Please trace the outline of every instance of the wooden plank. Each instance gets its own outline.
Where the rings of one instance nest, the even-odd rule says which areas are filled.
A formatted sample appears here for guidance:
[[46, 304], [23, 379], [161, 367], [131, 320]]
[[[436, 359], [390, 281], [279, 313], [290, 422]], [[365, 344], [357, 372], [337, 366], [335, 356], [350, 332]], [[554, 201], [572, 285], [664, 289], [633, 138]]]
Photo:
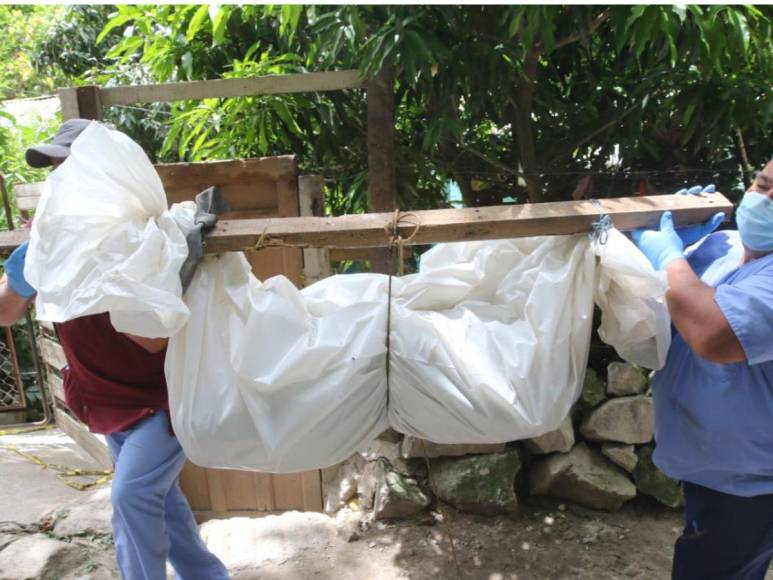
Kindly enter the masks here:
[[264, 512], [276, 511], [276, 504], [274, 496], [273, 475], [265, 473], [260, 473], [256, 472], [254, 475], [255, 488], [257, 500], [256, 510], [257, 509]]
[[77, 90], [77, 87], [68, 87], [59, 89], [58, 93], [61, 105], [62, 119], [64, 121], [74, 118], [78, 118], [79, 114]]
[[64, 404], [65, 400], [63, 385], [63, 381], [61, 377], [53, 372], [49, 371], [47, 374], [47, 384], [50, 392], [53, 397], [63, 404]]
[[[550, 235], [564, 235], [590, 232], [594, 221], [599, 218], [599, 211], [591, 201], [575, 201], [459, 209], [424, 210], [404, 214], [398, 231], [406, 244], [423, 244]], [[394, 213], [381, 213], [330, 217], [273, 218], [269, 219], [220, 221], [207, 239], [206, 253], [218, 253], [253, 248], [260, 242], [263, 247], [376, 247], [389, 245]], [[625, 231], [645, 227], [656, 227], [663, 210], [672, 210], [677, 226], [704, 222], [717, 212], [730, 216], [733, 207], [727, 198], [718, 193], [704, 196], [668, 195], [598, 200], [600, 204], [618, 229]]]
[[60, 408], [55, 408], [54, 413], [56, 424], [96, 461], [104, 469], [112, 469], [113, 465], [110, 453], [103, 436], [96, 435], [88, 431], [86, 427]]
[[[565, 235], [589, 232], [593, 222], [598, 219], [599, 211], [589, 200], [460, 209], [426, 210], [404, 213], [399, 229], [405, 243], [410, 245], [494, 239], [505, 239], [543, 235]], [[260, 239], [264, 247], [323, 248], [356, 248], [388, 246], [391, 237], [389, 233], [395, 214], [382, 213], [327, 217], [272, 218], [237, 220], [221, 220], [207, 239], [205, 253], [218, 253], [254, 249]], [[718, 212], [731, 215], [733, 207], [729, 200], [719, 193], [702, 196], [662, 195], [598, 200], [619, 230], [624, 231], [645, 227], [656, 227], [661, 214], [666, 210], [672, 211], [676, 225], [702, 223]], [[28, 229], [0, 232], [0, 253], [8, 253], [29, 237]], [[415, 229], [414, 222], [421, 225], [409, 241]]]
[[[298, 177], [298, 193], [301, 216], [324, 216], [324, 181], [321, 175], [304, 175]], [[332, 275], [329, 250], [325, 248], [305, 248], [303, 252], [303, 285], [305, 286]]]
[[255, 474], [250, 472], [244, 471], [229, 470], [227, 473], [227, 479], [228, 483], [225, 487], [227, 509], [229, 512], [235, 510], [256, 510], [258, 504], [257, 491], [255, 483]]
[[[297, 162], [294, 155], [193, 163], [160, 164], [155, 166], [166, 192], [169, 205], [179, 202], [193, 199], [197, 193], [213, 185], [218, 185], [233, 210], [222, 217], [230, 219], [245, 219], [277, 214], [278, 200], [278, 189], [295, 177]], [[43, 181], [15, 185], [13, 190], [19, 209], [31, 210], [36, 208], [42, 193]]]
[[364, 86], [358, 70], [334, 71], [264, 76], [248, 78], [218, 79], [175, 83], [153, 84], [133, 86], [107, 87], [100, 89], [101, 102], [103, 106], [129, 104], [232, 97], [307, 92], [318, 92], [360, 88]]
[[62, 109], [62, 117], [64, 121], [74, 118], [81, 118], [98, 120], [102, 120], [103, 116], [103, 106], [101, 98], [101, 89], [93, 85], [86, 85], [84, 86], [63, 88], [58, 91]]
[[26, 228], [19, 228], [19, 229], [0, 231], [0, 255], [5, 255], [9, 254], [17, 247], [29, 239], [29, 230]]
[[210, 510], [210, 499], [207, 472], [205, 468], [196, 465], [189, 461], [187, 461], [180, 475], [180, 487], [187, 498], [193, 510], [198, 511], [205, 511]]
[[274, 494], [276, 509], [283, 510], [303, 509], [304, 502], [303, 498], [302, 477], [301, 473], [273, 475], [274, 490]]
[[21, 211], [28, 211], [33, 210], [36, 208], [42, 193], [42, 187], [44, 182], [31, 182], [33, 183], [16, 184], [13, 188], [13, 194], [15, 198], [17, 207]]
[[227, 511], [226, 480], [228, 471], [220, 469], [206, 469], [207, 482], [209, 488], [210, 510], [217, 512], [223, 512]]
[[320, 470], [301, 473], [301, 485], [304, 511], [315, 511], [319, 512], [323, 511], [322, 487]]
[[[404, 213], [398, 230], [405, 243], [410, 245], [494, 239], [505, 239], [543, 235], [565, 235], [589, 232], [593, 222], [598, 219], [599, 211], [589, 200], [457, 209], [425, 210]], [[263, 247], [324, 248], [359, 248], [388, 246], [391, 237], [389, 233], [394, 217], [394, 213], [381, 213], [328, 217], [267, 218], [261, 219], [221, 220], [207, 239], [205, 253], [218, 253], [254, 249], [260, 239]], [[717, 193], [703, 196], [662, 195], [598, 200], [619, 230], [624, 231], [645, 227], [656, 227], [660, 216], [664, 210], [672, 211], [677, 226], [704, 222], [717, 212], [730, 216], [734, 207], [724, 195]], [[0, 232], [0, 253], [7, 253], [29, 238], [27, 229]], [[414, 236], [416, 222], [420, 225]]]
[[39, 347], [41, 358], [45, 362], [58, 371], [60, 371], [68, 364], [63, 350], [60, 344], [50, 338], [42, 337], [39, 340]]

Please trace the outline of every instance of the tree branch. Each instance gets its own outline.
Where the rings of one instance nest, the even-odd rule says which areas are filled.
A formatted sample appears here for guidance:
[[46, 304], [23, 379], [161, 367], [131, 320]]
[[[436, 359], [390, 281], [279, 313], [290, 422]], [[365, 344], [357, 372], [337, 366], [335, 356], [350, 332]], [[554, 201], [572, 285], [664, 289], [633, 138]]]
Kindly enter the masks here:
[[[609, 18], [609, 9], [606, 9], [598, 15], [590, 25], [589, 33], [593, 33]], [[571, 44], [580, 40], [581, 36], [579, 33], [574, 33], [556, 42], [553, 50], [556, 50], [565, 46]]]
[[636, 103], [630, 107], [617, 117], [609, 121], [586, 136], [570, 147], [564, 152], [550, 160], [545, 166], [549, 167], [568, 155], [576, 149], [605, 131], [623, 120], [627, 116], [641, 106], [641, 103]]

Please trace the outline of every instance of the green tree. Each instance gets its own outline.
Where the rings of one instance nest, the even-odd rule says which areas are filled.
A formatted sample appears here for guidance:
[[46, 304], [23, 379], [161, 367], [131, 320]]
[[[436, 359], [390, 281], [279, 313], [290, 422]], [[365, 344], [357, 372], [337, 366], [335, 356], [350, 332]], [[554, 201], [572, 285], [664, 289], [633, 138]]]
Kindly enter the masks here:
[[[429, 207], [444, 204], [447, 180], [457, 181], [468, 204], [553, 200], [591, 191], [594, 196], [627, 195], [639, 187], [670, 191], [686, 183], [716, 181], [725, 192], [740, 184], [736, 134], [742, 134], [752, 165], [769, 158], [773, 103], [769, 87], [773, 64], [770, 7], [578, 6], [293, 6], [119, 6], [99, 39], [113, 45], [107, 55], [119, 65], [142, 63], [156, 81], [174, 81], [358, 67], [367, 77], [386, 67], [394, 71], [398, 154], [398, 194], [401, 207]], [[334, 94], [258, 97], [175, 104], [164, 150], [189, 159], [296, 152], [306, 170], [322, 171], [333, 183], [335, 211], [355, 211], [365, 207], [365, 101], [359, 91]], [[119, 42], [109, 41], [120, 30]]]
[[4, 33], [3, 41], [0, 45], [0, 61], [4, 64], [0, 69], [0, 99], [9, 99], [40, 95], [52, 91], [56, 84], [57, 79], [40, 73], [32, 56], [36, 46], [43, 40], [51, 20], [62, 13], [62, 8], [51, 5], [40, 6], [30, 5], [0, 5], [0, 28]]

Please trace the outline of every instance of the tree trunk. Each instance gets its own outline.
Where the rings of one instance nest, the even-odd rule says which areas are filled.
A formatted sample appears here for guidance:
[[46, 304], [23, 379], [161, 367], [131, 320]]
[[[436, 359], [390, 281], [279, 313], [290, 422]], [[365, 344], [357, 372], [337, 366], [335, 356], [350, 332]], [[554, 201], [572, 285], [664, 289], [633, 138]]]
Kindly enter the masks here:
[[[367, 84], [367, 136], [368, 158], [368, 204], [370, 212], [392, 212], [397, 208], [396, 197], [395, 132], [394, 119], [394, 78], [392, 68], [386, 68]], [[389, 262], [389, 252], [385, 249], [380, 249], [371, 261], [371, 270], [375, 272], [388, 273], [394, 269]]]
[[525, 78], [521, 79], [516, 92], [513, 119], [513, 127], [517, 140], [520, 156], [520, 160], [527, 186], [530, 202], [537, 203], [545, 201], [540, 178], [534, 138], [532, 127], [533, 93], [533, 84], [536, 78], [537, 70], [537, 62], [538, 54], [533, 48], [528, 54], [525, 60], [523, 74]]

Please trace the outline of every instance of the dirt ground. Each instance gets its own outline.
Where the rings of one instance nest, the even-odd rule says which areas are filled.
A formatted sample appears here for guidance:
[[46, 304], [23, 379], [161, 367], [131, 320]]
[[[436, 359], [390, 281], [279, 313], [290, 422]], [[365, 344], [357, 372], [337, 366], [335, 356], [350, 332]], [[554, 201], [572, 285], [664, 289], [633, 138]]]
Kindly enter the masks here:
[[[422, 521], [388, 524], [373, 522], [366, 526], [357, 525], [356, 515], [334, 519], [321, 514], [293, 512], [251, 519], [235, 518], [205, 522], [200, 528], [207, 545], [225, 562], [234, 580], [524, 580], [563, 579], [596, 580], [634, 578], [652, 580], [669, 578], [673, 544], [682, 529], [681, 513], [641, 496], [616, 513], [599, 512], [546, 498], [532, 497], [512, 516], [485, 517], [463, 514], [450, 507], [428, 514]], [[17, 569], [14, 562], [4, 568], [3, 557], [11, 544], [26, 536], [43, 538], [56, 536], [43, 515], [62, 505], [70, 505], [70, 532], [58, 538], [74, 547], [67, 566], [55, 564], [45, 580], [113, 580], [119, 578], [110, 532], [109, 484], [82, 493], [63, 486], [50, 469], [43, 469], [9, 450], [0, 448], [0, 476], [6, 492], [0, 498], [0, 570]], [[87, 461], [60, 432], [52, 431], [0, 438], [0, 443], [13, 443], [48, 460], [87, 466]], [[20, 580], [18, 575], [4, 573], [2, 579]], [[455, 551], [451, 550], [448, 533], [453, 536]], [[82, 506], [78, 515], [72, 506]]]
[[[348, 541], [340, 547], [304, 552], [284, 563], [265, 566], [262, 571], [235, 571], [234, 579], [301, 580], [323, 578], [350, 580], [368, 578], [372, 580], [410, 579], [415, 580], [445, 579], [484, 580], [572, 579], [593, 580], [625, 578], [655, 579], [669, 577], [672, 545], [681, 528], [679, 513], [645, 501], [627, 507], [614, 515], [551, 502], [522, 506], [520, 513], [512, 517], [479, 517], [462, 514], [448, 507], [444, 510], [448, 520], [432, 525], [401, 524], [373, 526], [354, 541]], [[451, 554], [448, 532], [454, 537], [455, 557]]]
[[[610, 514], [552, 502], [531, 502], [512, 517], [480, 517], [463, 514], [445, 507], [446, 522], [427, 523], [375, 524], [365, 531], [351, 533], [356, 528], [333, 524], [337, 531], [331, 534], [297, 520], [280, 532], [261, 541], [245, 536], [246, 548], [234, 546], [233, 538], [226, 539], [227, 547], [209, 537], [208, 543], [227, 565], [234, 580], [438, 580], [442, 579], [487, 580], [571, 579], [594, 580], [635, 578], [648, 579], [669, 579], [672, 545], [680, 530], [680, 513], [645, 500], [638, 500], [616, 513]], [[77, 538], [78, 542], [92, 554], [75, 579], [102, 580], [119, 577], [110, 546], [103, 538]], [[456, 567], [446, 532], [454, 536]], [[281, 518], [304, 517], [297, 513], [274, 516], [278, 525]], [[287, 537], [287, 529], [297, 531], [296, 537]], [[232, 525], [226, 519], [220, 526]]]

